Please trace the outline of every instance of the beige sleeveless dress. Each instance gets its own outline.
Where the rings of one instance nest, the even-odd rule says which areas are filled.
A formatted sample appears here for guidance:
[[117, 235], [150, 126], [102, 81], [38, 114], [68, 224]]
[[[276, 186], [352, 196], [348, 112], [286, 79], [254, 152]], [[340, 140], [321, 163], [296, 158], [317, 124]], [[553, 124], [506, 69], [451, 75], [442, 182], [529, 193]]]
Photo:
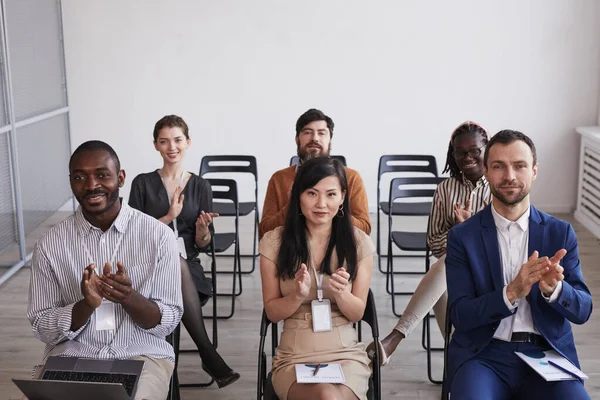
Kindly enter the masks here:
[[[332, 302], [332, 311], [333, 331], [313, 333], [312, 326], [311, 301], [317, 298], [315, 275], [311, 272], [311, 290], [309, 295], [295, 313], [284, 321], [284, 325], [276, 355], [273, 359], [272, 374], [273, 387], [279, 399], [286, 400], [289, 389], [296, 380], [295, 364], [304, 363], [340, 363], [346, 380], [345, 386], [349, 387], [360, 400], [367, 400], [368, 380], [371, 374], [369, 366], [370, 361], [365, 351], [366, 345], [358, 342], [357, 333], [352, 324], [338, 309], [333, 295], [328, 289], [329, 275], [323, 275], [323, 296]], [[259, 245], [260, 254], [276, 263], [281, 240], [282, 226], [266, 233]], [[357, 245], [358, 260], [373, 256], [375, 249], [371, 239], [361, 230], [354, 228]], [[280, 279], [280, 289], [284, 297], [295, 290], [294, 281]], [[337, 258], [334, 251], [331, 264], [337, 266]]]

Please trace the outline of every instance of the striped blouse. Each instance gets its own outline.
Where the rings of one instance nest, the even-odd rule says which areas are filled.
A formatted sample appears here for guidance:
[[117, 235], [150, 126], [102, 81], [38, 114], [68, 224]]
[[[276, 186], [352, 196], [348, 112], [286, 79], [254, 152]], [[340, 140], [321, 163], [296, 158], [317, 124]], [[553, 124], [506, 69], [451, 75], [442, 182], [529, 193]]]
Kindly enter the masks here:
[[[174, 351], [164, 338], [176, 328], [183, 313], [180, 266], [177, 245], [172, 231], [163, 223], [132, 208], [122, 201], [121, 209], [118, 216], [110, 228], [105, 232], [91, 225], [85, 218], [80, 206], [75, 213], [49, 230], [35, 245], [32, 264], [27, 316], [37, 338], [46, 344], [43, 362], [50, 356], [68, 356], [107, 359], [127, 359], [142, 355], [153, 358], [174, 360]], [[122, 262], [135, 290], [158, 305], [161, 315], [161, 322], [150, 330], [139, 327], [119, 304], [115, 305], [116, 330], [96, 330], [95, 314], [76, 332], [70, 330], [73, 305], [84, 298], [80, 288], [84, 269], [93, 262], [99, 270], [112, 259]], [[112, 272], [116, 272], [115, 264]]]
[[450, 178], [439, 184], [434, 194], [432, 208], [430, 215], [428, 234], [428, 243], [432, 253], [438, 259], [446, 253], [446, 248], [448, 231], [456, 224], [455, 218], [453, 210], [454, 204], [459, 203], [464, 207], [467, 199], [471, 199], [471, 204], [472, 216], [484, 208], [484, 201], [489, 204], [491, 201], [491, 194], [488, 183], [484, 176], [474, 185], [471, 181], [461, 176], [462, 177]]

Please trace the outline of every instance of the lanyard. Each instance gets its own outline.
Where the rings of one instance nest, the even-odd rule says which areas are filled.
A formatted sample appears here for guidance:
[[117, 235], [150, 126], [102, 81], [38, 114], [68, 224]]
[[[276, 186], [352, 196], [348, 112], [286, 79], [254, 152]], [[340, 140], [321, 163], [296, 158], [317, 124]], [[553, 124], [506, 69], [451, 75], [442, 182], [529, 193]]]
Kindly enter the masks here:
[[[111, 268], [115, 265], [116, 258], [116, 254], [122, 242], [123, 236], [124, 238], [124, 233], [122, 233], [119, 237], [116, 244], [112, 254], [110, 258]], [[95, 264], [88, 247], [85, 241], [85, 238], [81, 234], [82, 244], [87, 257], [90, 264]], [[95, 270], [98, 275], [99, 275], [97, 267]]]
[[319, 274], [318, 276], [315, 268], [313, 264], [313, 270], [317, 286], [317, 293], [318, 301], [321, 302], [323, 301], [323, 293], [322, 286], [323, 278], [323, 274]]
[[[168, 189], [163, 171], [161, 168], [160, 173], [161, 179], [167, 193], [167, 199], [172, 201], [171, 196], [171, 195], [168, 191]], [[172, 221], [173, 223], [174, 233], [177, 238], [178, 236], [177, 221], [177, 217]], [[179, 187], [181, 187], [183, 183], [185, 175], [185, 170], [182, 172], [179, 184]]]

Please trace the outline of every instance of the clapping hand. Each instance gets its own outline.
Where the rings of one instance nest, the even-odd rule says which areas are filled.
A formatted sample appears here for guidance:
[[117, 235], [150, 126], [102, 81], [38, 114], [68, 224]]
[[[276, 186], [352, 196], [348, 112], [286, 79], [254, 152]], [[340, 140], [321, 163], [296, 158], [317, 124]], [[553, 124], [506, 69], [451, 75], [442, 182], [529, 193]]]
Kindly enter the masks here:
[[348, 272], [346, 272], [345, 268], [338, 268], [331, 276], [329, 280], [329, 285], [330, 289], [334, 294], [335, 298], [349, 289], [349, 282], [350, 276]]
[[181, 212], [183, 207], [184, 196], [182, 193], [182, 189], [179, 185], [175, 190], [169, 207], [168, 216], [173, 220], [177, 218]]
[[296, 273], [294, 279], [296, 291], [296, 294], [303, 299], [309, 295], [311, 287], [311, 279], [306, 264], [302, 263], [300, 269]]
[[197, 237], [204, 237], [209, 231], [209, 225], [214, 221], [212, 220], [220, 215], [217, 213], [206, 213], [202, 210], [199, 216], [196, 221], [196, 231], [199, 236]]
[[121, 262], [117, 262], [117, 268], [118, 270], [116, 274], [112, 274], [112, 267], [110, 263], [106, 263], [104, 267], [104, 272], [100, 279], [102, 296], [113, 303], [123, 304], [128, 300], [132, 293], [132, 282], [126, 273], [123, 265]]
[[568, 252], [564, 249], [561, 249], [556, 252], [554, 256], [550, 258], [550, 264], [549, 271], [544, 274], [541, 278], [539, 282], [539, 286], [541, 291], [546, 297], [550, 297], [556, 288], [558, 282], [564, 280], [564, 274], [563, 276], [564, 268], [560, 264], [560, 262]]
[[456, 203], [453, 207], [453, 211], [455, 218], [456, 223], [458, 224], [463, 222], [469, 218], [471, 217], [471, 203], [470, 199], [467, 199], [465, 205], [464, 209], [460, 203]]
[[95, 309], [100, 306], [103, 297], [101, 292], [100, 285], [100, 280], [95, 272], [95, 264], [91, 264], [87, 267], [86, 267], [83, 273], [83, 277], [81, 283], [81, 291], [84, 297], [84, 301], [90, 308]]

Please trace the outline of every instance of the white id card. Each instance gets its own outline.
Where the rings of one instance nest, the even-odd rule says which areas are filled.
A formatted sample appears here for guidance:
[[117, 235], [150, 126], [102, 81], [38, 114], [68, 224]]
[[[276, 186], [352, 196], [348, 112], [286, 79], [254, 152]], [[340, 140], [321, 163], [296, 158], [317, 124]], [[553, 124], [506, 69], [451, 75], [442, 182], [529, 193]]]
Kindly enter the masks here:
[[95, 322], [96, 330], [115, 330], [115, 304], [107, 300], [103, 300], [101, 304], [95, 311]]
[[185, 248], [185, 244], [182, 237], [177, 237], [177, 240], [178, 248], [180, 256], [184, 258], [185, 259], [187, 259], [187, 253]]
[[332, 326], [331, 305], [329, 299], [323, 299], [322, 301], [316, 300], [311, 301], [312, 316], [313, 330], [315, 332], [323, 332], [332, 330]]

